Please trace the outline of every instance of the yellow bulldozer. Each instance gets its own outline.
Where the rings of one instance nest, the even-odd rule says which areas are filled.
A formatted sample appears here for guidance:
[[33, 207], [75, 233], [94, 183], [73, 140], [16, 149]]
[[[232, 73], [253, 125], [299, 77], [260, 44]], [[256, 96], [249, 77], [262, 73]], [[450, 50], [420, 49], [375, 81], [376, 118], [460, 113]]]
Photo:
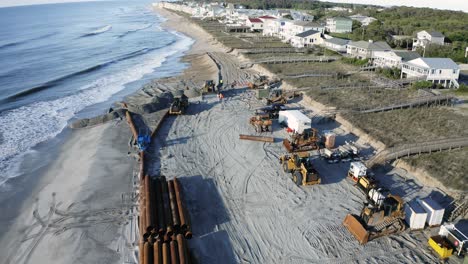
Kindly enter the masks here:
[[303, 131], [303, 133], [295, 133], [291, 135], [291, 139], [290, 140], [286, 139], [283, 140], [283, 144], [287, 151], [291, 153], [292, 152], [308, 151], [311, 150], [319, 149], [319, 145], [318, 144], [320, 140], [318, 136], [318, 132], [315, 128], [311, 128]]
[[349, 214], [345, 217], [343, 224], [358, 241], [361, 244], [365, 244], [369, 241], [379, 237], [398, 233], [404, 231], [405, 227], [404, 220], [404, 207], [403, 209], [404, 201], [398, 196], [389, 194], [388, 196], [372, 205], [366, 204], [362, 210], [360, 216]]
[[322, 183], [318, 173], [314, 168], [311, 161], [308, 152], [301, 152], [290, 155], [284, 155], [280, 157], [280, 162], [282, 165], [284, 172], [291, 173], [292, 180], [299, 186], [319, 184]]

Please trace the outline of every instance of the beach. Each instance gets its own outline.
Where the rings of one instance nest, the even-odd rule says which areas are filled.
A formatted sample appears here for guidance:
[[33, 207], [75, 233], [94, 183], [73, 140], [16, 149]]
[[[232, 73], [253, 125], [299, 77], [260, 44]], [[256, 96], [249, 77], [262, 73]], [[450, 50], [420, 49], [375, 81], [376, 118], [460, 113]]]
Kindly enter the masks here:
[[[425, 235], [409, 233], [400, 236], [384, 237], [361, 248], [341, 223], [347, 213], [359, 213], [365, 196], [345, 178], [349, 164], [342, 163], [331, 166], [314, 154], [317, 170], [323, 175], [322, 184], [303, 188], [296, 186], [280, 168], [278, 159], [285, 152], [279, 139], [287, 137], [286, 131], [275, 124], [272, 135], [276, 143], [239, 141], [239, 133], [254, 133], [247, 120], [263, 103], [257, 100], [253, 92], [241, 86], [224, 91], [226, 99], [220, 102], [215, 95], [191, 97], [187, 115], [167, 117], [163, 122], [148, 150], [149, 156], [148, 175], [155, 176], [161, 174], [170, 179], [177, 177], [181, 181], [193, 228], [193, 239], [189, 241], [189, 247], [194, 257], [201, 263], [311, 263], [323, 262], [344, 263], [401, 263], [432, 262], [437, 260], [424, 247]], [[2, 263], [136, 263], [138, 258], [137, 215], [138, 165], [134, 149], [129, 146], [131, 132], [125, 120], [118, 118], [103, 124], [71, 130], [56, 159], [46, 167], [30, 192], [16, 199], [19, 214], [8, 222], [9, 228], [0, 238]], [[165, 10], [155, 9], [157, 13], [167, 19], [163, 27], [185, 34], [196, 41], [182, 59], [190, 66], [180, 75], [153, 81], [124, 100], [136, 104], [152, 100], [151, 94], [156, 90], [199, 89], [205, 81], [223, 79], [226, 84], [250, 82], [258, 72], [253, 69], [241, 70], [239, 58], [213, 39], [210, 35], [187, 19]], [[385, 178], [385, 182], [407, 200], [423, 194], [429, 194], [433, 189], [423, 186], [404, 188], [402, 182], [413, 178], [404, 171], [394, 169], [375, 172]], [[374, 151], [372, 145], [349, 132], [342, 124], [317, 124], [319, 130], [333, 130], [337, 135], [337, 143], [342, 144], [347, 140], [354, 140], [368, 155]], [[319, 110], [310, 106], [307, 100], [296, 100], [290, 105], [311, 115]]]

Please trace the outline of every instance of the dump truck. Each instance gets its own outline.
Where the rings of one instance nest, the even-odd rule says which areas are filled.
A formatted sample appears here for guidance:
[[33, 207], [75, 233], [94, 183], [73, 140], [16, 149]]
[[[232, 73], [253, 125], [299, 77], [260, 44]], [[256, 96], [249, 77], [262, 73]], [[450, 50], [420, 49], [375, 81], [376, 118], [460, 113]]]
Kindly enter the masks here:
[[214, 93], [216, 92], [216, 88], [215, 83], [213, 80], [206, 80], [203, 87], [203, 93]]
[[271, 120], [269, 115], [267, 114], [259, 115], [261, 114], [257, 115], [256, 115], [250, 118], [249, 123], [253, 126], [254, 126], [256, 132], [272, 132], [272, 120]]
[[373, 205], [365, 203], [360, 215], [348, 214], [344, 219], [343, 224], [348, 230], [358, 241], [361, 245], [367, 243], [367, 242], [382, 236], [399, 233], [405, 230], [404, 217], [403, 200], [398, 196], [389, 194], [377, 205]]
[[290, 140], [286, 139], [283, 140], [283, 144], [286, 149], [289, 153], [303, 151], [307, 151], [312, 150], [319, 149], [319, 144], [318, 146], [319, 139], [317, 130], [313, 128], [309, 128], [304, 130], [303, 133], [293, 133]]
[[438, 255], [440, 259], [444, 260], [450, 257], [453, 253], [453, 248], [449, 241], [448, 241], [446, 237], [438, 235], [429, 238], [428, 243], [429, 246]]
[[289, 155], [284, 155], [280, 157], [280, 162], [283, 168], [284, 172], [291, 173], [291, 177], [294, 183], [295, 183], [299, 186], [312, 185], [316, 184], [320, 184], [321, 180], [318, 173], [314, 168], [311, 161], [308, 152], [302, 152]]
[[169, 110], [169, 114], [173, 115], [177, 115], [184, 114], [189, 104], [188, 97], [182, 92], [184, 91], [179, 91], [179, 93], [175, 95], [172, 103], [170, 106]]

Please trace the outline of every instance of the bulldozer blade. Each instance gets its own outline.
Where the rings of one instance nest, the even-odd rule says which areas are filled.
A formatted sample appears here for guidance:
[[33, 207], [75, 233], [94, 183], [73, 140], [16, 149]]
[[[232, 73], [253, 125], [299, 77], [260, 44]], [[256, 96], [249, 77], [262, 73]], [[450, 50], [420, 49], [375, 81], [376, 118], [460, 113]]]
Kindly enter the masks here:
[[368, 242], [369, 238], [369, 232], [368, 232], [357, 218], [356, 216], [349, 214], [344, 218], [343, 224], [348, 230], [358, 241], [361, 245], [365, 244]]
[[288, 139], [284, 139], [283, 142], [283, 144], [287, 151], [290, 153], [293, 151], [292, 147], [289, 140]]

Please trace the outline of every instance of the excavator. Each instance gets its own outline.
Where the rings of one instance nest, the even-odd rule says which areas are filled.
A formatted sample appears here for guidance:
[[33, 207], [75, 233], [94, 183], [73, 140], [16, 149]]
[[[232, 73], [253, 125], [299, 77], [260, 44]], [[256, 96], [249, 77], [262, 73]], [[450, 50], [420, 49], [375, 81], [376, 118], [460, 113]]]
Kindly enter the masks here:
[[319, 149], [319, 144], [318, 144], [320, 140], [318, 135], [318, 131], [313, 128], [309, 128], [311, 129], [305, 129], [302, 134], [296, 133], [292, 135], [290, 140], [286, 139], [283, 140], [283, 144], [287, 151], [291, 153], [293, 152], [304, 151]]
[[249, 82], [248, 84], [248, 88], [251, 89], [260, 89], [258, 88], [264, 89], [262, 88], [267, 87], [269, 88], [272, 86], [274, 86], [280, 83], [282, 81], [279, 79], [274, 79], [270, 80], [269, 81], [268, 76], [258, 76], [253, 82]]
[[212, 80], [206, 80], [203, 87], [203, 93], [215, 93], [216, 91], [215, 82]]
[[180, 92], [176, 95], [175, 95], [172, 103], [169, 109], [169, 114], [173, 115], [177, 115], [184, 114], [189, 104], [188, 98], [184, 93], [179, 91]]
[[389, 194], [385, 197], [379, 196], [379, 200], [368, 203], [365, 204], [359, 216], [351, 214], [348, 214], [344, 219], [343, 224], [348, 230], [358, 241], [362, 245], [370, 241], [379, 237], [402, 232], [405, 228], [404, 219], [405, 216], [403, 207], [404, 203], [401, 197]]
[[321, 183], [321, 179], [318, 174], [318, 173], [314, 168], [311, 161], [308, 152], [301, 152], [290, 155], [284, 155], [280, 157], [280, 163], [282, 164], [284, 172], [291, 173], [292, 178], [293, 182], [300, 186], [319, 184]]

